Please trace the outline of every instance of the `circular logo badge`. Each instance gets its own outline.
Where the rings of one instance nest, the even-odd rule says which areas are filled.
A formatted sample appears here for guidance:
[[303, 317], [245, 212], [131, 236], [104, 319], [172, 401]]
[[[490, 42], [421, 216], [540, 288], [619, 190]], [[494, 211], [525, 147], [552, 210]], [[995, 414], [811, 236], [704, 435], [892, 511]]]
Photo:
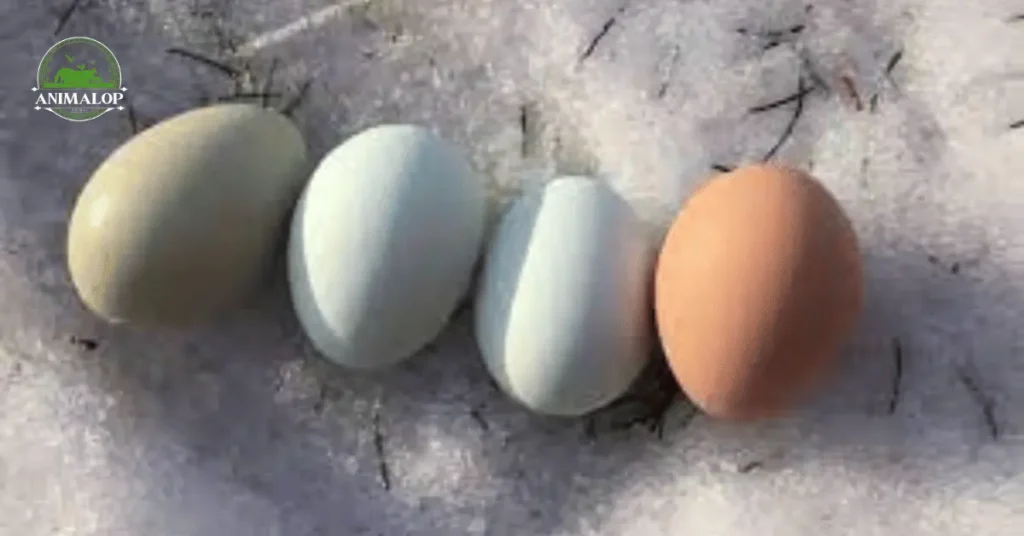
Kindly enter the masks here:
[[122, 85], [122, 75], [119, 63], [111, 50], [99, 41], [86, 37], [71, 37], [57, 43], [49, 49], [40, 62], [37, 72], [37, 89], [36, 109], [46, 109], [67, 120], [79, 122], [92, 120], [112, 110], [123, 109], [122, 102], [125, 89]]

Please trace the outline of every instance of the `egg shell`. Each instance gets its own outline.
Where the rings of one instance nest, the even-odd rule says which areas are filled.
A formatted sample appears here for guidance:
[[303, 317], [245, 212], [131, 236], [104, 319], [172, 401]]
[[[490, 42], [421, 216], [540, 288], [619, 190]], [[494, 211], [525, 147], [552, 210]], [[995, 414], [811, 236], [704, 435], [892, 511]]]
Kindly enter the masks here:
[[70, 217], [68, 232], [68, 265], [72, 281], [86, 307], [112, 322], [133, 322], [145, 325], [187, 326], [239, 305], [264, 277], [286, 229], [287, 218], [309, 173], [305, 143], [293, 124], [282, 115], [253, 105], [223, 104], [189, 111], [162, 121], [121, 145], [97, 168], [80, 193]]
[[749, 166], [711, 180], [693, 195], [669, 230], [659, 258], [656, 277], [656, 317], [662, 344], [673, 372], [686, 394], [709, 415], [726, 419], [747, 420], [779, 416], [803, 401], [827, 378], [862, 309], [862, 270], [856, 235], [840, 205], [819, 181], [797, 170], [776, 166]]
[[460, 152], [427, 129], [408, 125], [383, 125], [362, 132], [331, 151], [316, 168], [293, 217], [288, 256], [289, 279], [294, 307], [304, 330], [318, 351], [334, 362], [357, 369], [375, 369], [397, 364], [416, 353], [439, 335], [469, 285], [484, 235], [486, 200], [483, 185]]
[[647, 362], [653, 345], [652, 283], [655, 248], [630, 206], [603, 183], [586, 177], [564, 177], [516, 200], [500, 221], [488, 252], [475, 306], [475, 329], [485, 366], [505, 393], [537, 413], [559, 416], [579, 416], [601, 408], [626, 392]]

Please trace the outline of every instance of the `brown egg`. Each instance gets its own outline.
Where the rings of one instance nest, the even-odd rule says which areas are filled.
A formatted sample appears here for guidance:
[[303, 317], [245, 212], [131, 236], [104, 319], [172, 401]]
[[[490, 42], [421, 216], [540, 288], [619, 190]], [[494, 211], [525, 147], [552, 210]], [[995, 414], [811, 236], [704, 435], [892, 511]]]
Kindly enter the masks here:
[[778, 416], [803, 401], [831, 372], [842, 347], [854, 326], [862, 307], [862, 269], [856, 236], [843, 210], [821, 183], [799, 171], [773, 166], [750, 166], [712, 179], [694, 194], [670, 229], [660, 254], [656, 276], [656, 316], [662, 343], [674, 375], [688, 396], [709, 415], [725, 419], [751, 420]]

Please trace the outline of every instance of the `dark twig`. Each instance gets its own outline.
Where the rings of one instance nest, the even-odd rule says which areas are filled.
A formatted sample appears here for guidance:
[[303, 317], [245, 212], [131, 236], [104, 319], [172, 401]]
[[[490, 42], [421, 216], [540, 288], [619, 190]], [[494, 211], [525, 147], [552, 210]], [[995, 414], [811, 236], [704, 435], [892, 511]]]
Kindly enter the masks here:
[[378, 471], [380, 483], [385, 491], [391, 491], [391, 485], [390, 472], [384, 450], [384, 438], [381, 427], [380, 420], [379, 405], [374, 407], [373, 418], [373, 440], [375, 452], [378, 460]]
[[1024, 14], [1018, 14], [1012, 16], [1007, 19], [1007, 22], [1011, 23], [1020, 22], [1024, 21]]
[[488, 432], [490, 429], [490, 425], [483, 416], [481, 411], [482, 407], [475, 407], [470, 410], [469, 415], [476, 423], [480, 427], [483, 432]]
[[307, 79], [299, 89], [295, 96], [290, 101], [280, 108], [279, 112], [284, 115], [289, 115], [302, 103], [312, 84], [313, 79]]
[[250, 92], [243, 91], [241, 92], [236, 92], [232, 94], [218, 97], [217, 100], [222, 101], [229, 101], [238, 99], [253, 98], [258, 98], [265, 103], [270, 98], [277, 98], [281, 97], [281, 93], [277, 92], [264, 92], [260, 91]]
[[1021, 129], [1019, 128], [1024, 128], [1024, 120], [1020, 120], [1010, 124], [1009, 128], [1012, 130]]
[[618, 23], [618, 18], [626, 11], [626, 6], [624, 5], [617, 9], [615, 14], [606, 21], [599, 32], [592, 38], [588, 45], [580, 56], [577, 62], [582, 63], [591, 57], [600, 43], [608, 34], [614, 26]]
[[904, 368], [902, 343], [899, 337], [892, 338], [892, 348], [894, 364], [894, 370], [890, 397], [887, 411], [888, 415], [894, 415], [900, 401], [902, 385], [903, 369]]
[[764, 467], [764, 462], [759, 460], [756, 460], [745, 463], [737, 468], [737, 472], [741, 474], [748, 474], [756, 470]]
[[805, 30], [805, 24], [799, 24], [783, 30], [773, 30], [761, 32], [753, 31], [743, 28], [736, 29], [738, 34], [755, 37], [763, 40], [762, 51], [765, 52], [780, 46], [790, 38], [797, 36]]
[[879, 93], [874, 93], [870, 99], [869, 104], [869, 111], [872, 113], [876, 113], [879, 107], [880, 95]]
[[663, 79], [655, 96], [655, 100], [661, 100], [667, 95], [678, 60], [680, 49], [678, 45], [675, 45], [672, 49], [668, 64], [663, 75]]
[[768, 152], [763, 159], [764, 162], [769, 161], [776, 156], [778, 152], [792, 135], [796, 125], [802, 115], [804, 108], [805, 84], [802, 74], [799, 78], [796, 105], [794, 113], [780, 138], [772, 148]]
[[892, 56], [887, 63], [885, 70], [886, 76], [891, 76], [893, 72], [903, 57], [904, 51], [901, 49], [896, 52]]
[[994, 440], [998, 439], [1000, 432], [1000, 428], [994, 414], [994, 402], [984, 392], [976, 380], [966, 373], [963, 368], [958, 368], [957, 373], [959, 378], [975, 401], [981, 408], [984, 420], [991, 437]]
[[522, 141], [521, 142], [521, 156], [525, 157], [528, 153], [529, 139], [528, 133], [529, 123], [529, 110], [526, 104], [520, 106], [519, 115], [519, 124], [521, 132]]
[[803, 88], [797, 92], [784, 98], [751, 108], [749, 112], [753, 114], [761, 113], [775, 109], [796, 101], [804, 97], [816, 89], [813, 87], [808, 88]]
[[70, 18], [81, 5], [82, 0], [72, 0], [68, 7], [63, 11], [59, 15], [56, 27], [53, 34], [55, 36], [59, 34], [63, 30]]
[[171, 47], [166, 50], [167, 53], [172, 54], [179, 55], [198, 62], [207, 65], [220, 71], [231, 77], [236, 77], [242, 74], [241, 70], [222, 62], [191, 51], [177, 47]]
[[274, 75], [278, 64], [278, 58], [274, 57], [271, 61], [263, 86], [262, 94], [264, 95], [261, 99], [261, 104], [265, 109], [269, 103], [269, 99], [267, 96], [271, 94]]
[[664, 98], [667, 94], [668, 90], [670, 86], [670, 81], [663, 81], [659, 87], [658, 91], [656, 93], [656, 99], [660, 100]]
[[133, 136], [139, 132], [139, 125], [135, 110], [133, 103], [129, 102], [127, 108], [127, 114], [129, 122]]
[[94, 339], [73, 335], [68, 339], [72, 344], [81, 348], [87, 351], [93, 351], [97, 349], [99, 345], [98, 341]]
[[743, 27], [737, 29], [736, 32], [742, 35], [749, 36], [759, 37], [770, 40], [776, 40], [784, 38], [787, 35], [797, 35], [805, 31], [806, 25], [802, 24], [798, 24], [782, 30], [772, 30], [760, 32], [758, 31], [753, 31]]
[[712, 164], [711, 168], [715, 171], [722, 173], [727, 173], [732, 172], [734, 168], [725, 165], [719, 164]]

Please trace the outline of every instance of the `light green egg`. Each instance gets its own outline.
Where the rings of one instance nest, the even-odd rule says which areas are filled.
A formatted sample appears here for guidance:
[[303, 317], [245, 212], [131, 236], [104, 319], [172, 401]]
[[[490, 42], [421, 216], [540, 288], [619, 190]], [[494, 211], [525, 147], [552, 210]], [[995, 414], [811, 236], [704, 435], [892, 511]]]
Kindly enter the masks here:
[[72, 281], [84, 305], [108, 321], [179, 327], [193, 324], [240, 305], [266, 276], [288, 216], [309, 174], [307, 152], [302, 136], [286, 116], [248, 104], [223, 104], [192, 110], [170, 118], [137, 135], [115, 150], [96, 170], [79, 195], [70, 218], [68, 233], [68, 263]]

